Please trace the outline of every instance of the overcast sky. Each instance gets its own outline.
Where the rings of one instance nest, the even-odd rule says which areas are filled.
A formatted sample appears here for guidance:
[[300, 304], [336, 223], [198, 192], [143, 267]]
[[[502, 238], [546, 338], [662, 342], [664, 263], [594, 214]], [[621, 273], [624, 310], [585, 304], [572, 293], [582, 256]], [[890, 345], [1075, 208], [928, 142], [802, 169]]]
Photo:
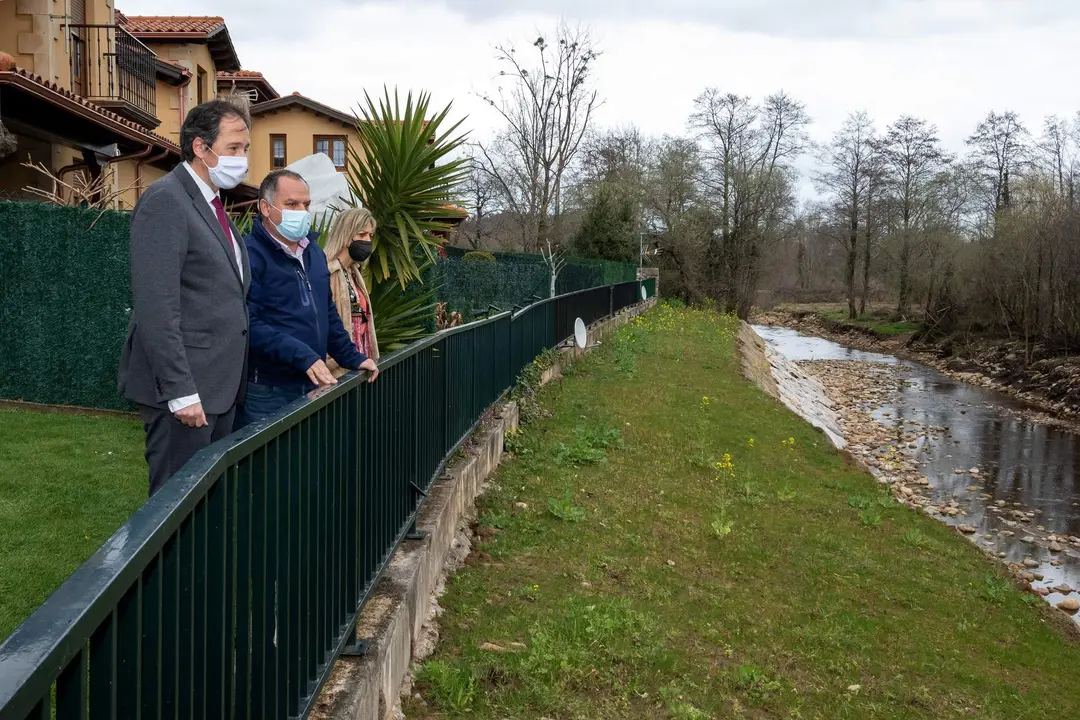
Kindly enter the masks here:
[[923, 116], [937, 124], [946, 147], [956, 152], [987, 111], [1014, 109], [1034, 132], [1047, 114], [1074, 116], [1080, 107], [1075, 45], [1080, 34], [1080, 3], [1073, 0], [648, 0], [466, 0], [374, 2], [354, 0], [116, 0], [126, 14], [224, 15], [244, 68], [262, 71], [280, 93], [300, 92], [342, 110], [353, 111], [364, 90], [380, 91], [382, 86], [430, 90], [437, 105], [451, 102], [477, 138], [489, 137], [498, 122], [492, 111], [477, 100], [474, 93], [492, 89], [497, 68], [492, 47], [509, 40], [525, 47], [540, 32], [552, 30], [560, 17], [592, 28], [603, 54], [596, 66], [596, 84], [605, 103], [597, 117], [601, 125], [635, 124], [647, 134], [682, 134], [694, 99], [707, 85], [759, 98], [781, 88], [805, 103], [815, 122], [811, 135], [820, 141], [831, 135], [849, 112], [865, 108], [882, 128], [903, 112]]

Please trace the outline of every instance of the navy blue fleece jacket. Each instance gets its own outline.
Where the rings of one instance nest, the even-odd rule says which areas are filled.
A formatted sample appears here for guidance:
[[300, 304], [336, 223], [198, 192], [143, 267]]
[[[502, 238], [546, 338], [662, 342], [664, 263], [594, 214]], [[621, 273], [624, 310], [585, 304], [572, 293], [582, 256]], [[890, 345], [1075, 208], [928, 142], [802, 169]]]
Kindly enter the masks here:
[[252, 233], [245, 238], [251, 266], [251, 285], [248, 297], [250, 332], [249, 378], [256, 383], [290, 386], [312, 386], [305, 372], [318, 360], [326, 360], [329, 354], [341, 367], [356, 370], [368, 358], [357, 350], [344, 327], [331, 296], [330, 275], [325, 254], [317, 243], [318, 233], [312, 233], [302, 255], [303, 265], [288, 253], [266, 229], [260, 217], [254, 221]]

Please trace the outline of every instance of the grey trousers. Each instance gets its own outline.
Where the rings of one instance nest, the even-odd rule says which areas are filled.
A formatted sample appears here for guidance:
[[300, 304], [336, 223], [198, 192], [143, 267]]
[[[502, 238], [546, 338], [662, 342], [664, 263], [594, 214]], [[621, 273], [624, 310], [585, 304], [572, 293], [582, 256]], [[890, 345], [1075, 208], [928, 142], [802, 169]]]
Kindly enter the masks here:
[[146, 435], [145, 457], [149, 466], [149, 496], [153, 495], [197, 452], [232, 433], [235, 414], [235, 406], [226, 413], [219, 415], [207, 415], [208, 427], [190, 428], [179, 421], [166, 409], [140, 405], [139, 410]]

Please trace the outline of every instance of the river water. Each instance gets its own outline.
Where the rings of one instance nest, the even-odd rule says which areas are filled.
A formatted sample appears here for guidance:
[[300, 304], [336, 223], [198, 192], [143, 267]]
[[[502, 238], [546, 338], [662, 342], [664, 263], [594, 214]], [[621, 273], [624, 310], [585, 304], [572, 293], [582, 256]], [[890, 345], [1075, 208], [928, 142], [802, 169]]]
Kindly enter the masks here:
[[[787, 328], [755, 326], [755, 332], [784, 356], [794, 361], [845, 360], [892, 365], [903, 383], [892, 403], [873, 408], [873, 418], [887, 427], [905, 428], [911, 422], [917, 427], [948, 427], [945, 436], [921, 435], [913, 452], [921, 473], [930, 479], [932, 501], [943, 504], [954, 498], [967, 513], [967, 517], [941, 518], [952, 525], [969, 524], [979, 529], [972, 539], [1010, 562], [1039, 561], [1028, 571], [1043, 578], [1031, 584], [1035, 587], [1080, 586], [1080, 549], [1074, 547], [1051, 553], [1045, 538], [1050, 535], [1080, 537], [1080, 435], [1032, 420], [1022, 404], [1007, 395], [952, 379], [933, 368], [891, 356], [855, 350], [825, 339], [807, 336]], [[971, 475], [955, 473], [978, 467], [978, 492], [967, 491], [974, 481]], [[1055, 606], [1065, 595], [1053, 591], [1046, 597]], [[1019, 511], [1036, 513], [1028, 521], [1017, 521]]]

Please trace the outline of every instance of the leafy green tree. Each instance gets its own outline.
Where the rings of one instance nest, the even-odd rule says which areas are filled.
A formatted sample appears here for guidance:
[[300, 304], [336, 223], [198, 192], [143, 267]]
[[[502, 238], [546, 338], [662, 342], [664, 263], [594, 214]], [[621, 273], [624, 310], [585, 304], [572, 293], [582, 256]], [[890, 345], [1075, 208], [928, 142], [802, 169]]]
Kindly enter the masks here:
[[600, 183], [596, 188], [585, 209], [580, 228], [572, 240], [572, 250], [575, 255], [585, 258], [594, 258], [625, 262], [636, 262], [639, 249], [637, 212], [633, 198], [619, 192], [618, 187], [610, 183]]

